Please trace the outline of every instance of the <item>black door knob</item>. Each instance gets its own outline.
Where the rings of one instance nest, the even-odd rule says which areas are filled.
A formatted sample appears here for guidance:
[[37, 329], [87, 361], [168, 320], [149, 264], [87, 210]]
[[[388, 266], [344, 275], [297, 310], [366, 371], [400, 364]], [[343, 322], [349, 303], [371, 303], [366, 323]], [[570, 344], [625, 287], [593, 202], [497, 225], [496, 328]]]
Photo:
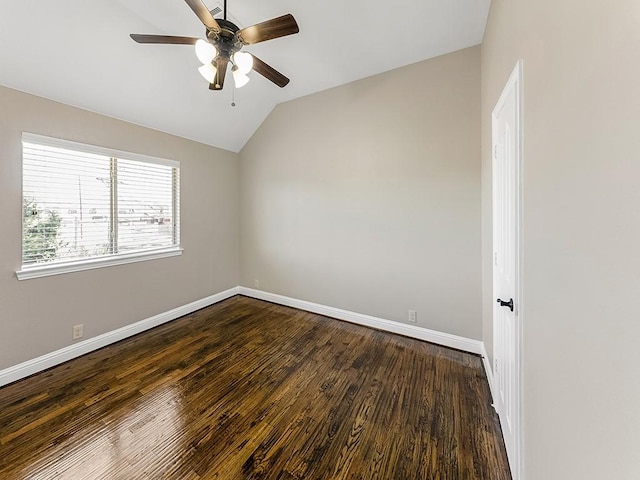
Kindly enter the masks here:
[[514, 309], [514, 305], [512, 297], [508, 302], [506, 302], [498, 298], [497, 301], [501, 306], [508, 307], [512, 313]]

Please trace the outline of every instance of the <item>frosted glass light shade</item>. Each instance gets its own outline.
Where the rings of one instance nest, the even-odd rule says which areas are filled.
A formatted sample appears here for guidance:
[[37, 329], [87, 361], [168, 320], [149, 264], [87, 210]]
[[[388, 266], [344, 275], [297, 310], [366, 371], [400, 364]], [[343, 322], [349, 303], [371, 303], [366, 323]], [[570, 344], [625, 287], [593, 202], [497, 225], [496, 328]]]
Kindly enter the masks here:
[[236, 88], [240, 88], [247, 84], [250, 80], [248, 76], [240, 71], [238, 67], [237, 66], [232, 69], [235, 84]]
[[215, 76], [217, 72], [217, 68], [210, 63], [208, 63], [198, 68], [198, 70], [200, 73], [210, 84], [214, 82]]
[[238, 68], [239, 72], [246, 75], [252, 70], [253, 66], [253, 56], [246, 52], [236, 52], [233, 59], [235, 64]]
[[217, 55], [217, 51], [215, 47], [210, 43], [204, 40], [198, 39], [195, 45], [195, 51], [197, 56], [201, 63], [206, 64], [210, 63]]

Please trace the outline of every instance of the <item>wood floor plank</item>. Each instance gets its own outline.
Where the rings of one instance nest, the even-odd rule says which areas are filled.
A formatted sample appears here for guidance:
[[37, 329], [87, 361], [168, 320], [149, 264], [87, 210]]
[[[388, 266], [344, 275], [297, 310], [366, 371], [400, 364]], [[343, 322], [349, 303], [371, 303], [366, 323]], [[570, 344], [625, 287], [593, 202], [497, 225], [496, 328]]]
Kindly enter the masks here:
[[8, 480], [45, 479], [233, 479], [510, 480], [503, 442], [480, 357], [245, 297], [237, 296], [182, 318], [0, 389], [0, 478]]

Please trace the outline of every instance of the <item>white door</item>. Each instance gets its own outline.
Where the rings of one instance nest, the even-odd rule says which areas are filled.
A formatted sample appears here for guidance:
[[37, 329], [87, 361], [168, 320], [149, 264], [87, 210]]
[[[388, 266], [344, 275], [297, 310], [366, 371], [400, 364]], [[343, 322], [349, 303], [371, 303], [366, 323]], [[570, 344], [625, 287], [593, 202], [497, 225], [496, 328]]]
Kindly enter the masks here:
[[493, 365], [494, 389], [494, 404], [499, 415], [512, 473], [514, 480], [521, 479], [520, 404], [521, 381], [520, 360], [521, 326], [520, 289], [520, 196], [521, 144], [521, 63], [517, 64], [493, 112], [493, 303], [494, 360]]

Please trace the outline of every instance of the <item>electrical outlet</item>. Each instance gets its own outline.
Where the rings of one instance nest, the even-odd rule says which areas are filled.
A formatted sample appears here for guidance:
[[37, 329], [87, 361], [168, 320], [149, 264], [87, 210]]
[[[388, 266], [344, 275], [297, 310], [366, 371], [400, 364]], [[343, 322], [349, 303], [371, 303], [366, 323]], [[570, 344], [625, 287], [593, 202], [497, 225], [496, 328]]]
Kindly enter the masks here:
[[81, 324], [73, 326], [72, 337], [72, 339], [75, 340], [79, 339], [83, 337], [83, 324]]
[[259, 288], [260, 287], [260, 283], [258, 279], [256, 279], [255, 278], [254, 283], [255, 288]]
[[408, 313], [408, 321], [412, 323], [417, 323], [417, 312], [414, 310], [409, 310]]

